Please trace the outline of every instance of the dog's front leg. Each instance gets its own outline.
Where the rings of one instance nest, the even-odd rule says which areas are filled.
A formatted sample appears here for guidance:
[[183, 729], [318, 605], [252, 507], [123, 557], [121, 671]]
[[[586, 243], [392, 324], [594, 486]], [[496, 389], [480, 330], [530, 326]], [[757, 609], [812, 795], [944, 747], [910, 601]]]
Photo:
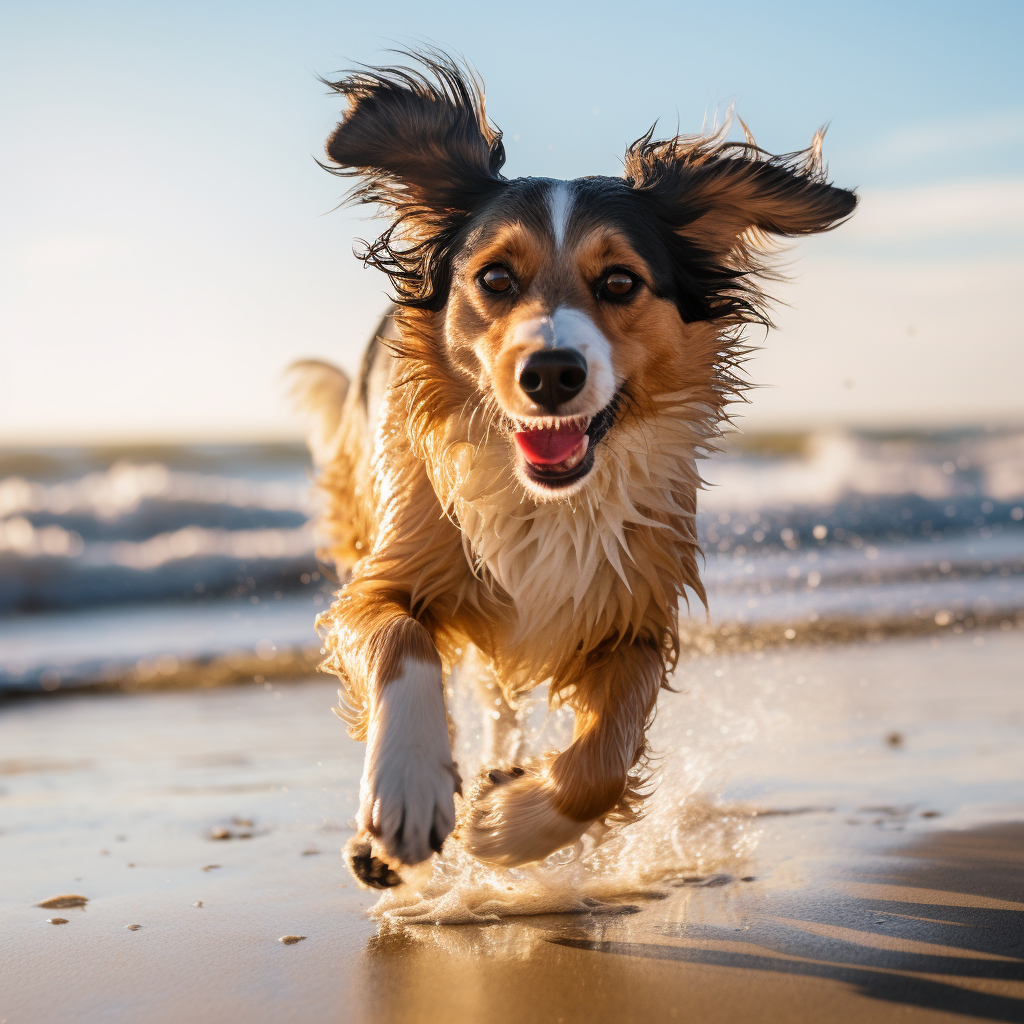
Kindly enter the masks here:
[[461, 781], [451, 755], [444, 698], [441, 662], [428, 630], [409, 614], [407, 601], [357, 577], [351, 581], [331, 613], [333, 621], [328, 641], [346, 680], [349, 700], [363, 703], [365, 718], [355, 727], [358, 734], [364, 727], [367, 744], [357, 820], [358, 832], [345, 850], [356, 879], [373, 888], [387, 888], [401, 882], [395, 867], [420, 863], [439, 850], [454, 826], [454, 792], [461, 792]]
[[480, 860], [508, 867], [536, 861], [580, 839], [593, 823], [629, 802], [638, 803], [637, 785], [643, 781], [630, 776], [646, 749], [646, 731], [659, 690], [665, 678], [665, 661], [657, 643], [639, 641], [591, 656], [584, 667], [570, 702], [576, 713], [573, 743], [563, 752], [530, 765], [485, 771], [461, 835], [464, 843]]

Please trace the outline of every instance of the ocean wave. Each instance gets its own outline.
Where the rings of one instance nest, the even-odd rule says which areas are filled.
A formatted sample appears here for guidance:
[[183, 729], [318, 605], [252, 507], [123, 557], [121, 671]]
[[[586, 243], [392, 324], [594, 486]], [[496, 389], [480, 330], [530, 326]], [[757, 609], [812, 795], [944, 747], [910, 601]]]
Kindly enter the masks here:
[[14, 475], [0, 481], [0, 521], [27, 521], [34, 527], [58, 527], [85, 540], [139, 540], [187, 526], [241, 530], [299, 527], [315, 512], [315, 501], [309, 480], [300, 470], [288, 479], [256, 480], [222, 475], [173, 470], [160, 463], [138, 464], [120, 461], [107, 468], [65, 481], [44, 482]]
[[845, 431], [826, 431], [793, 438], [784, 453], [758, 446], [758, 437], [727, 439], [727, 454], [704, 464], [703, 471], [710, 485], [700, 501], [708, 511], [807, 506], [832, 506], [853, 495], [865, 497], [916, 496], [932, 503], [961, 497], [1009, 503], [1024, 498], [1024, 433], [1012, 431], [997, 433], [967, 431], [956, 435], [891, 437]]
[[291, 511], [309, 514], [312, 510], [309, 481], [262, 481], [172, 470], [160, 463], [138, 464], [118, 461], [103, 471], [93, 472], [79, 478], [55, 483], [45, 483], [15, 476], [0, 480], [0, 518], [43, 512], [53, 515], [86, 515], [110, 522], [137, 510], [144, 501], [158, 499], [165, 501]]
[[155, 570], [176, 561], [196, 559], [226, 558], [246, 563], [251, 561], [272, 562], [282, 559], [312, 561], [314, 548], [312, 527], [307, 525], [296, 529], [234, 530], [208, 529], [192, 526], [152, 537], [144, 541], [95, 542], [81, 548], [81, 562], [83, 566], [118, 566], [143, 571]]
[[[889, 434], [860, 431], [821, 431], [807, 434], [730, 436], [725, 453], [701, 464], [710, 484], [699, 498], [697, 530], [706, 558], [705, 580], [714, 612], [729, 616], [790, 614], [803, 618], [815, 601], [838, 615], [841, 606], [878, 605], [880, 588], [943, 588], [943, 593], [980, 590], [1002, 607], [1007, 599], [999, 579], [1024, 575], [1024, 430]], [[306, 454], [299, 445], [105, 451], [87, 448], [0, 454], [0, 467], [10, 473], [0, 481], [0, 614], [151, 601], [191, 600], [210, 595], [252, 596], [294, 592], [318, 571], [310, 519], [317, 507]], [[932, 598], [922, 589], [914, 592], [914, 609], [932, 607]]]
[[852, 586], [901, 582], [926, 582], [982, 576], [1007, 577], [1024, 573], [1024, 529], [987, 536], [956, 536], [882, 544], [838, 545], [769, 550], [757, 557], [717, 554], [709, 556], [704, 577], [715, 594], [756, 592], [766, 594], [797, 588]]
[[318, 573], [312, 527], [308, 524], [292, 529], [228, 530], [189, 526], [140, 541], [83, 541], [81, 536], [57, 526], [35, 527], [22, 516], [0, 522], [0, 611], [66, 608], [95, 604], [188, 597], [203, 594], [260, 592], [291, 589], [308, 582], [312, 573]]

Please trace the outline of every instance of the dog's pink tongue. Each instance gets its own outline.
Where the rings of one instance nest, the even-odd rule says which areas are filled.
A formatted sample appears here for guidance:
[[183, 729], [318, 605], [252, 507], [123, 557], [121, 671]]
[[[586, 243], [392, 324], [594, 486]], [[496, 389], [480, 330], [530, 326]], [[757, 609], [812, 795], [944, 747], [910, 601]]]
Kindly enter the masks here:
[[531, 463], [541, 465], [553, 465], [563, 462], [575, 452], [585, 437], [585, 433], [577, 427], [562, 427], [516, 432], [515, 439], [517, 444], [524, 457]]

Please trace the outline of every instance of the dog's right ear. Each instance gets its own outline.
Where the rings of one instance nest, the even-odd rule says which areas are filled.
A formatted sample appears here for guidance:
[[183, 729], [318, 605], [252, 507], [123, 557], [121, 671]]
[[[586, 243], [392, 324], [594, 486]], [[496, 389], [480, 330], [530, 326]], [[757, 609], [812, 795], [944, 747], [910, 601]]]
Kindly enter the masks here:
[[367, 69], [326, 84], [348, 100], [348, 109], [326, 146], [332, 173], [363, 178], [349, 198], [382, 207], [391, 214], [392, 225], [360, 255], [364, 262], [388, 274], [396, 290], [395, 301], [402, 306], [438, 311], [446, 301], [458, 237], [473, 213], [507, 184], [499, 173], [505, 158], [500, 132], [487, 121], [482, 87], [473, 74], [443, 54], [407, 54], [422, 66], [422, 71], [405, 68]]
[[348, 100], [348, 109], [325, 147], [334, 173], [361, 176], [364, 180], [353, 197], [393, 209], [398, 219], [434, 221], [472, 212], [500, 188], [504, 180], [498, 172], [506, 159], [500, 133], [487, 121], [482, 87], [473, 74], [442, 54], [408, 54], [423, 66], [423, 71], [395, 67], [363, 70], [326, 84]]

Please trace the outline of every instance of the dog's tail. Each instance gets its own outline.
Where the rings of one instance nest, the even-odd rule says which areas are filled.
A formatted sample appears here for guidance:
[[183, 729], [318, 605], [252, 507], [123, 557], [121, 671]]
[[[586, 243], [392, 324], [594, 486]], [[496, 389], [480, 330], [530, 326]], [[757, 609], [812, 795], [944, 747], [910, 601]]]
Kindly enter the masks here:
[[292, 364], [286, 372], [288, 390], [294, 407], [306, 421], [307, 439], [314, 465], [322, 468], [335, 458], [340, 440], [343, 406], [350, 384], [348, 376], [339, 368], [320, 360], [301, 360]]

